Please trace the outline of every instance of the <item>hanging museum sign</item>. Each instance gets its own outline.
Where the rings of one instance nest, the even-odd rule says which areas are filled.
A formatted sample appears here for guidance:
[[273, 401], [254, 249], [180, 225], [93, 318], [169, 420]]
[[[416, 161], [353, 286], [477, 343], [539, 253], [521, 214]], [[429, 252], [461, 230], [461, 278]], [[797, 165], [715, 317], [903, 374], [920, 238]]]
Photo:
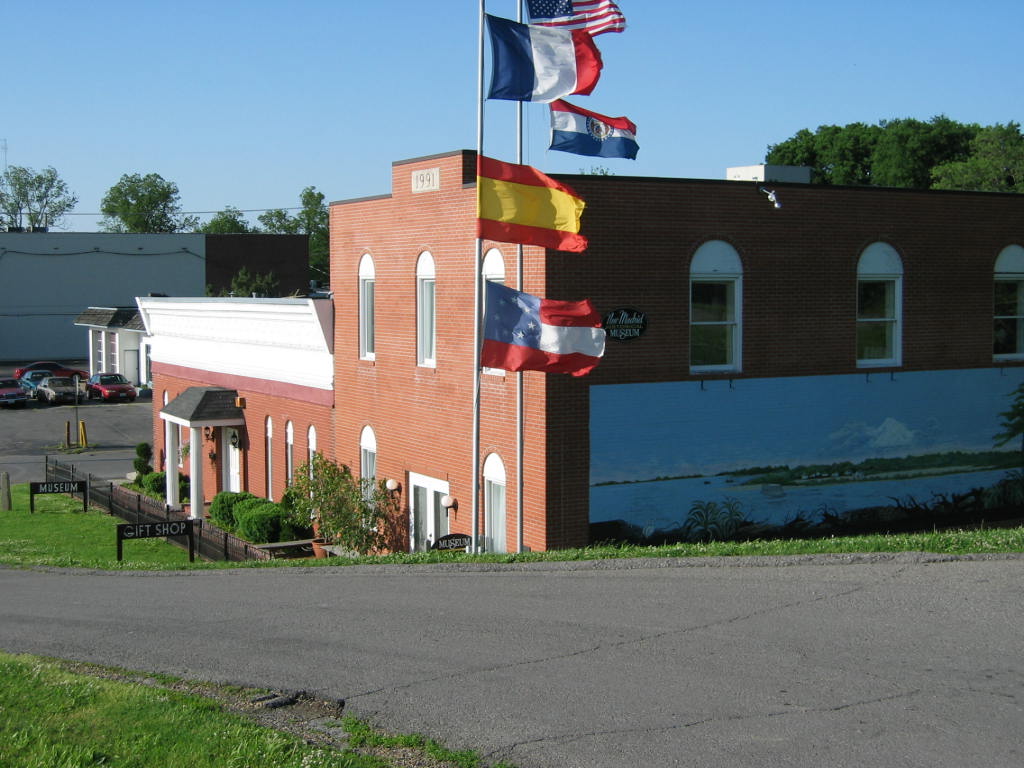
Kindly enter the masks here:
[[640, 337], [647, 328], [647, 317], [645, 312], [628, 308], [610, 310], [604, 317], [603, 324], [608, 337], [621, 340], [628, 340]]

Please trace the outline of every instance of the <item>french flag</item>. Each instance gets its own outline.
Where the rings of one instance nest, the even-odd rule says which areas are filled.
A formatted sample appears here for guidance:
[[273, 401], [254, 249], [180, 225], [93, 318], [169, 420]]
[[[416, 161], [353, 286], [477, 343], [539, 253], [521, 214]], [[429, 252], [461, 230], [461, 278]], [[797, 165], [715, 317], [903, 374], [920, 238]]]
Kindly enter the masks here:
[[636, 139], [636, 126], [627, 117], [608, 117], [573, 105], [561, 100], [550, 103], [551, 127], [551, 140], [550, 149], [582, 155], [610, 158], [635, 159], [639, 148]]
[[585, 375], [596, 367], [604, 353], [606, 333], [601, 326], [601, 318], [590, 301], [558, 301], [536, 297], [488, 280], [486, 284], [485, 318], [481, 362], [484, 367], [513, 371], [534, 370], [552, 373], [567, 373], [577, 376]]
[[490, 35], [492, 54], [492, 74], [488, 98], [522, 101], [551, 102], [571, 94], [589, 94], [597, 84], [603, 64], [600, 53], [590, 34], [583, 30], [567, 30], [523, 24], [488, 14], [486, 18]]

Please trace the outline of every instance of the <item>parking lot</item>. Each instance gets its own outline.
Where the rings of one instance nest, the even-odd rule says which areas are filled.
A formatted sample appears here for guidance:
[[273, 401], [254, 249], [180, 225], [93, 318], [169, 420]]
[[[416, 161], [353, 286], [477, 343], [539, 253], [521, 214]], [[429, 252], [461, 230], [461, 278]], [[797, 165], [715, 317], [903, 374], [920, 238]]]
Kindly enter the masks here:
[[[140, 442], [152, 442], [152, 405], [150, 397], [141, 397], [133, 403], [91, 401], [83, 397], [79, 404], [52, 406], [32, 401], [23, 409], [0, 409], [0, 472], [9, 472], [12, 484], [43, 480], [45, 455], [76, 465], [81, 471], [106, 480], [122, 479], [131, 471], [135, 446]], [[64, 448], [69, 428], [72, 442], [77, 442], [79, 419], [85, 423], [88, 447], [84, 450]], [[0, 377], [12, 376], [16, 363], [0, 363]], [[87, 369], [87, 363], [76, 362], [74, 366]]]

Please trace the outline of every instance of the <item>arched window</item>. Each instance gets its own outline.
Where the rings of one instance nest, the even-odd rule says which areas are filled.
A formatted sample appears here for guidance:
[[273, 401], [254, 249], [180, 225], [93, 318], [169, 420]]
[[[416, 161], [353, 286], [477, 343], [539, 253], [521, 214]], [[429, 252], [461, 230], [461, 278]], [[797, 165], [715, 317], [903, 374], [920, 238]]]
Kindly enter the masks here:
[[996, 359], [1024, 359], [1024, 247], [1014, 244], [1003, 249], [996, 260], [994, 282], [994, 321], [993, 354]]
[[868, 246], [860, 256], [857, 269], [857, 363], [859, 367], [886, 366], [901, 366], [902, 277], [903, 271], [901, 258], [892, 246], [883, 242], [877, 242]]
[[489, 552], [507, 552], [506, 533], [506, 518], [505, 503], [506, 477], [504, 465], [499, 455], [491, 452], [486, 458], [483, 469], [484, 480], [485, 550]]
[[435, 294], [435, 267], [432, 255], [428, 252], [423, 252], [418, 259], [417, 266], [417, 359], [418, 365], [434, 367], [436, 363], [435, 356], [435, 321], [436, 317]]
[[286, 426], [285, 466], [286, 472], [286, 484], [291, 486], [294, 476], [294, 427], [292, 421], [287, 421]]
[[373, 259], [369, 254], [364, 254], [360, 261], [359, 268], [359, 331], [360, 359], [375, 360], [375, 271]]
[[377, 444], [375, 434], [371, 427], [367, 426], [362, 429], [360, 440], [360, 478], [365, 493], [372, 495], [373, 486], [376, 476], [377, 452]]
[[693, 372], [741, 371], [742, 330], [742, 263], [736, 250], [725, 241], [715, 240], [703, 243], [693, 256], [690, 267], [690, 367]]
[[267, 416], [265, 424], [265, 468], [266, 498], [273, 501], [273, 426], [271, 417]]
[[[481, 274], [483, 281], [488, 282], [492, 282], [505, 285], [505, 269], [504, 258], [500, 250], [496, 248], [491, 248], [486, 253], [483, 260]], [[495, 375], [504, 375], [505, 371], [501, 369], [483, 367], [482, 372]], [[483, 298], [486, 303], [486, 291]]]
[[311, 425], [308, 429], [307, 436], [307, 458], [310, 478], [312, 478], [314, 456], [317, 450], [317, 435], [315, 427]]

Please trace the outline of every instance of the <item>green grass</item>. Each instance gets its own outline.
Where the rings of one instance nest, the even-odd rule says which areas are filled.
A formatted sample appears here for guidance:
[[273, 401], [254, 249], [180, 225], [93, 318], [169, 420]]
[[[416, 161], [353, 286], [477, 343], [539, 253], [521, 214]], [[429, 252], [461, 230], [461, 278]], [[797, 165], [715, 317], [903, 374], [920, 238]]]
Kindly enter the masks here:
[[116, 768], [240, 768], [263, 765], [278, 768], [375, 768], [389, 764], [348, 751], [308, 745], [299, 737], [260, 726], [245, 717], [225, 711], [217, 701], [163, 687], [121, 682], [67, 671], [57, 662], [30, 656], [0, 655], [0, 764], [6, 768], [84, 768], [94, 766]]
[[28, 485], [13, 486], [13, 512], [0, 513], [0, 564], [18, 566], [33, 565], [133, 570], [259, 567], [330, 567], [365, 564], [510, 563], [569, 561], [647, 557], [770, 556], [825, 554], [918, 552], [955, 555], [979, 553], [1024, 553], [1024, 527], [970, 529], [912, 534], [877, 534], [845, 537], [697, 543], [652, 546], [613, 544], [544, 552], [471, 554], [444, 552], [402, 553], [370, 557], [256, 561], [241, 563], [189, 563], [186, 551], [157, 538], [124, 542], [124, 562], [117, 563], [115, 527], [121, 520], [97, 511], [82, 513], [80, 502], [65, 496], [37, 496], [35, 514], [29, 514]]

